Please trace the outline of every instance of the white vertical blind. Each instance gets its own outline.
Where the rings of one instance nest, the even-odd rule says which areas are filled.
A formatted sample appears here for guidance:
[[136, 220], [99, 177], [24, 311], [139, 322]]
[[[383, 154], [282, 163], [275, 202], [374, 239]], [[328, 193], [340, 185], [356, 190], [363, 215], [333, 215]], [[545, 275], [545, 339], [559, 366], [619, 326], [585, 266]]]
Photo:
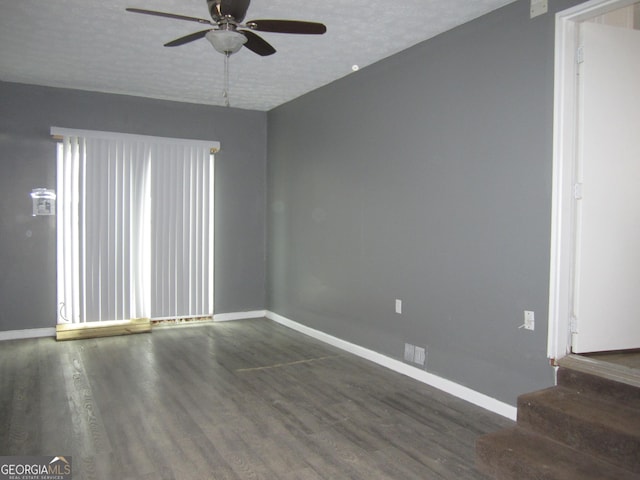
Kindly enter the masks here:
[[98, 138], [85, 138], [86, 147], [83, 165], [85, 173], [84, 178], [80, 180], [82, 190], [79, 202], [79, 231], [82, 240], [80, 266], [83, 277], [84, 295], [81, 318], [86, 321], [117, 320], [145, 316], [145, 301], [144, 289], [135, 288], [147, 284], [149, 274], [138, 260], [143, 252], [141, 242], [145, 231], [151, 227], [144, 213], [144, 201], [148, 187], [146, 180], [151, 150], [148, 143], [143, 141], [137, 142]]
[[213, 314], [213, 161], [210, 149], [219, 147], [218, 142], [207, 142], [52, 128], [52, 134], [64, 137], [58, 152], [58, 279], [59, 321], [79, 322], [139, 318], [176, 318], [209, 316]]
[[80, 288], [83, 277], [80, 272], [80, 251], [81, 239], [78, 231], [79, 223], [80, 169], [80, 157], [84, 158], [84, 141], [80, 142], [77, 137], [65, 137], [62, 142], [58, 144], [57, 182], [57, 287], [59, 308], [58, 313], [58, 323], [61, 319], [71, 322], [79, 322], [81, 317], [79, 301], [81, 296]]
[[151, 171], [152, 223], [161, 234], [154, 234], [152, 241], [151, 281], [152, 303], [151, 314], [153, 318], [176, 317], [190, 317], [206, 315], [209, 307], [212, 303], [213, 271], [210, 267], [213, 253], [213, 213], [212, 202], [213, 168], [209, 151], [184, 145], [173, 145], [169, 148], [159, 148], [152, 154]]

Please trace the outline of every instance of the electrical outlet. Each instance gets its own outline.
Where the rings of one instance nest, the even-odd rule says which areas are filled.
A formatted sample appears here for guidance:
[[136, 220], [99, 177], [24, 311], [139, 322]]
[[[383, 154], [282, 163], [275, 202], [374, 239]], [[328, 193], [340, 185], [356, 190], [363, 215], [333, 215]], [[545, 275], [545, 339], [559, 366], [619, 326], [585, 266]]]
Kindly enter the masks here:
[[548, 9], [548, 0], [531, 0], [530, 7], [530, 18], [534, 18], [540, 15], [547, 13]]
[[400, 299], [396, 299], [395, 302], [395, 313], [400, 314], [402, 314], [402, 300]]
[[530, 330], [534, 330], [535, 328], [535, 319], [534, 312], [532, 311], [524, 311], [524, 329]]

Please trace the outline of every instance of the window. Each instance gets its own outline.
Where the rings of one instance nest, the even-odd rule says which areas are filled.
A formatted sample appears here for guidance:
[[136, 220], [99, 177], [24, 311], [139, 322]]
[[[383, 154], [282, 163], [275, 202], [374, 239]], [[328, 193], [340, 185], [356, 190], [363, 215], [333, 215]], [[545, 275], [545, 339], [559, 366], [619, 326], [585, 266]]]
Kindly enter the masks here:
[[52, 134], [63, 137], [58, 146], [57, 180], [58, 296], [58, 322], [80, 322], [127, 319], [145, 317], [156, 319], [200, 317], [213, 315], [213, 244], [214, 212], [213, 197], [214, 175], [212, 148], [218, 146], [217, 142], [209, 142], [52, 128]]

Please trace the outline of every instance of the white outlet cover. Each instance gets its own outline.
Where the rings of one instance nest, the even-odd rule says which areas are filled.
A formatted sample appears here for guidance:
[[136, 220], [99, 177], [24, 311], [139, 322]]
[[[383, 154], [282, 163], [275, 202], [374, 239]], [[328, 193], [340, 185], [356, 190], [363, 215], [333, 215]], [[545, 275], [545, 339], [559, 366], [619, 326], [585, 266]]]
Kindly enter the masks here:
[[395, 313], [400, 314], [402, 314], [402, 300], [400, 299], [396, 299], [395, 302]]
[[535, 328], [535, 315], [533, 311], [524, 311], [524, 328], [528, 330], [534, 330]]
[[530, 14], [530, 18], [533, 18], [543, 14], [547, 13], [548, 9], [548, 0], [531, 0]]

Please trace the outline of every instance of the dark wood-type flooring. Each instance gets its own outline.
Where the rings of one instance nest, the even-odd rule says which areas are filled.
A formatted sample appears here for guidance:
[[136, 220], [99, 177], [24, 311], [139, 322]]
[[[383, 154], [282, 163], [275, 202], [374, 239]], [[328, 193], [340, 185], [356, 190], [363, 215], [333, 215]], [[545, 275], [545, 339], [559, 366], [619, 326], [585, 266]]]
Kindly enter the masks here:
[[609, 352], [585, 354], [586, 357], [605, 362], [623, 366], [639, 371], [637, 375], [640, 375], [640, 350], [632, 350], [630, 351], [625, 351]]
[[75, 479], [268, 479], [457, 479], [486, 479], [474, 467], [474, 443], [478, 436], [514, 424], [508, 420], [415, 381], [266, 320], [253, 320], [156, 329], [150, 334], [61, 342], [49, 338], [0, 342], [0, 455], [71, 455]]

